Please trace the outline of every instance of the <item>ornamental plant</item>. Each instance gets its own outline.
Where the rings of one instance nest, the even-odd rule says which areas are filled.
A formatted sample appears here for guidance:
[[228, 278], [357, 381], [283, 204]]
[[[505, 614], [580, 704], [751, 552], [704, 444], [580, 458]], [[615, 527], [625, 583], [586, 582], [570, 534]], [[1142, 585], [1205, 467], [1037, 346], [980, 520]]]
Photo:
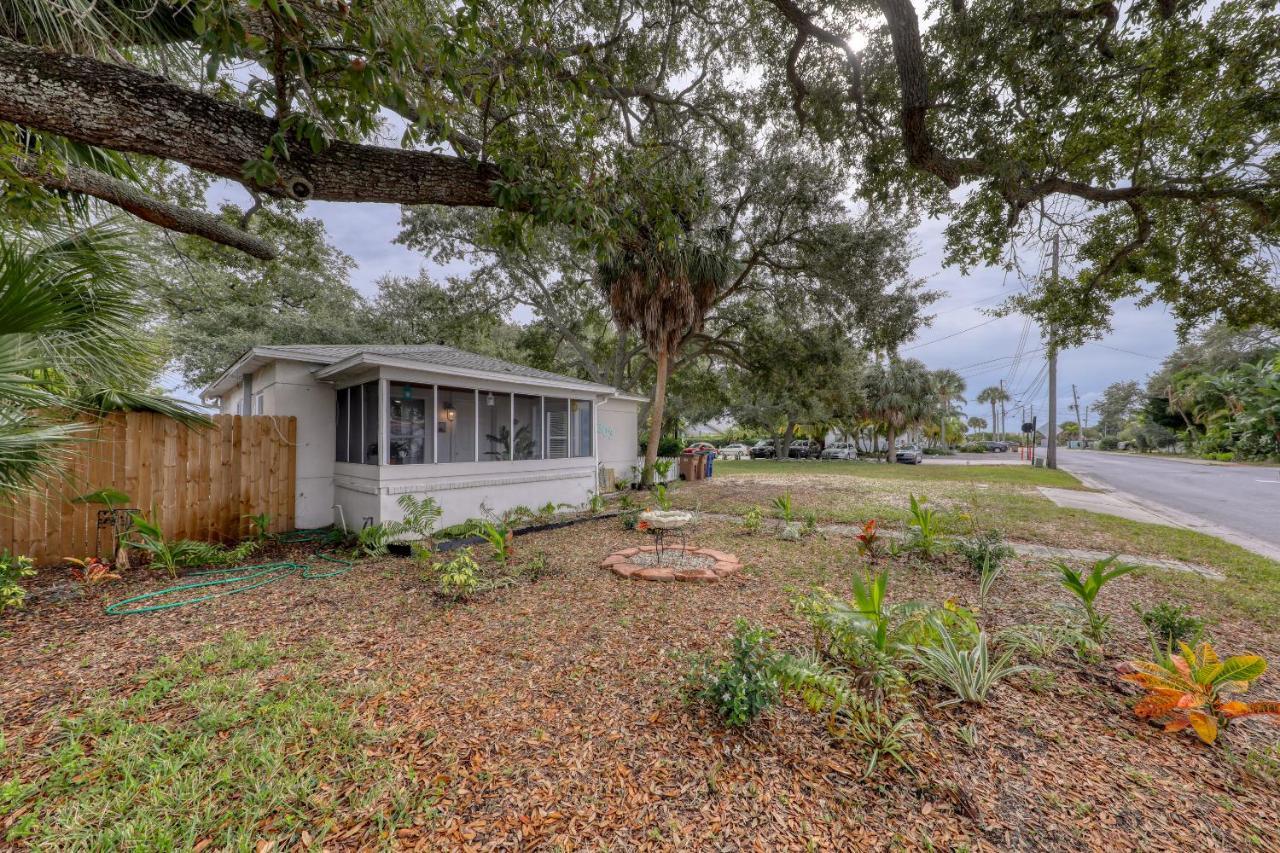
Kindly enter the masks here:
[[483, 539], [493, 550], [494, 559], [500, 564], [506, 564], [514, 554], [513, 539], [513, 531], [505, 523], [486, 520], [478, 520], [473, 527], [471, 533]]
[[772, 633], [762, 627], [753, 626], [743, 619], [737, 619], [731, 640], [728, 657], [719, 660], [697, 659], [687, 679], [687, 687], [694, 697], [709, 704], [728, 726], [739, 727], [747, 725], [778, 701], [780, 688], [776, 670], [781, 656], [772, 649]]
[[872, 560], [877, 559], [880, 551], [880, 536], [878, 532], [878, 522], [873, 517], [865, 522], [861, 532], [856, 536], [858, 550], [864, 556]]
[[911, 518], [909, 522], [910, 536], [908, 543], [909, 549], [930, 560], [942, 551], [941, 536], [942, 518], [939, 512], [925, 505], [927, 497], [917, 499], [915, 495], [910, 494], [910, 510]]
[[1134, 660], [1129, 662], [1121, 678], [1144, 688], [1148, 693], [1134, 708], [1138, 718], [1163, 723], [1165, 732], [1176, 732], [1191, 728], [1204, 743], [1213, 744], [1216, 740], [1220, 729], [1225, 728], [1231, 720], [1247, 716], [1264, 715], [1280, 721], [1280, 702], [1268, 701], [1250, 703], [1229, 698], [1234, 694], [1243, 694], [1266, 669], [1266, 661], [1257, 655], [1245, 654], [1220, 660], [1211, 644], [1203, 642], [1194, 650], [1185, 643], [1180, 644], [1180, 653], [1169, 656], [1167, 661]]
[[9, 608], [21, 608], [27, 594], [20, 583], [23, 579], [34, 576], [35, 572], [31, 558], [20, 555], [13, 555], [6, 548], [0, 555], [0, 613]]
[[121, 575], [112, 571], [112, 566], [96, 556], [91, 556], [83, 559], [73, 558], [66, 558], [66, 561], [72, 564], [71, 577], [86, 588], [101, 585], [114, 580], [121, 580]]
[[1060, 584], [1074, 595], [1080, 604], [1085, 618], [1085, 633], [1096, 643], [1102, 645], [1107, 628], [1109, 618], [1099, 613], [1095, 605], [1095, 601], [1103, 586], [1135, 570], [1136, 566], [1124, 564], [1115, 565], [1118, 554], [1093, 563], [1087, 574], [1074, 568], [1064, 561], [1058, 560], [1054, 564], [1061, 574]]
[[466, 599], [478, 590], [481, 582], [480, 567], [474, 559], [470, 548], [462, 548], [452, 559], [440, 566], [437, 579], [439, 591], [447, 597], [457, 599]]

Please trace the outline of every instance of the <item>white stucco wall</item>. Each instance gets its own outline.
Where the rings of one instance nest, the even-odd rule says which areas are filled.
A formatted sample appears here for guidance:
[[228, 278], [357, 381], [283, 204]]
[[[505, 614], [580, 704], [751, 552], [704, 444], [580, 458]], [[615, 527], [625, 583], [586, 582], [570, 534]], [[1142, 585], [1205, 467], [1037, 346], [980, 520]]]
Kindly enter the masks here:
[[633, 479], [632, 469], [640, 463], [638, 448], [638, 417], [640, 402], [628, 399], [614, 398], [605, 401], [598, 406], [596, 421], [597, 454], [601, 468], [612, 468], [616, 478]]
[[[289, 361], [275, 361], [252, 373], [252, 392], [254, 397], [262, 395], [262, 414], [297, 417], [295, 523], [298, 528], [324, 527], [334, 522], [334, 491], [333, 486], [335, 447], [335, 396], [332, 384], [317, 382], [311, 374], [315, 364]], [[243, 390], [242, 383], [222, 397], [221, 413], [235, 415]], [[258, 414], [254, 408], [243, 413]]]
[[[397, 501], [404, 494], [433, 497], [442, 508], [441, 526], [451, 525], [482, 515], [482, 505], [497, 514], [520, 505], [536, 508], [549, 502], [582, 506], [596, 490], [598, 466], [612, 467], [618, 476], [627, 476], [638, 461], [637, 420], [639, 402], [551, 386], [537, 387], [523, 383], [469, 379], [445, 373], [382, 367], [347, 373], [335, 382], [317, 380], [313, 374], [316, 364], [276, 360], [253, 373], [253, 395], [262, 395], [263, 414], [296, 416], [298, 427], [296, 516], [298, 527], [319, 527], [344, 521], [349, 529], [359, 529], [370, 517], [376, 523], [404, 518]], [[595, 407], [593, 456], [576, 458], [377, 466], [335, 462], [335, 389], [375, 379], [383, 379], [380, 451], [386, 459], [385, 405], [395, 383], [409, 382], [471, 388], [498, 393], [510, 392], [592, 400]], [[234, 414], [243, 388], [239, 385], [222, 396], [221, 411]]]

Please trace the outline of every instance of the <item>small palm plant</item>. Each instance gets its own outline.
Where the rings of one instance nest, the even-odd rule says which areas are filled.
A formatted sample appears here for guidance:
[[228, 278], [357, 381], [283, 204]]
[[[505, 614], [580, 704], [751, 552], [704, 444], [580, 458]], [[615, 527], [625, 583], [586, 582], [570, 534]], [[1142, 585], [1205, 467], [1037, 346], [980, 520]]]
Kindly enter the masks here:
[[1118, 555], [1095, 561], [1087, 574], [1077, 570], [1064, 561], [1058, 560], [1054, 564], [1061, 574], [1060, 583], [1078, 599], [1085, 618], [1085, 632], [1095, 643], [1102, 644], [1110, 618], [1098, 612], [1095, 602], [1100, 591], [1106, 584], [1136, 570], [1136, 566], [1116, 563]]
[[794, 509], [791, 495], [789, 492], [774, 498], [773, 502], [773, 506], [779, 516], [786, 524], [790, 524], [794, 519]]
[[510, 527], [504, 523], [487, 520], [479, 520], [473, 526], [471, 533], [483, 539], [493, 550], [493, 554], [496, 561], [501, 564], [506, 564], [514, 554], [513, 541], [514, 533]]
[[911, 493], [910, 498], [910, 507], [911, 519], [909, 523], [910, 533], [909, 548], [930, 560], [942, 551], [941, 536], [942, 517], [940, 513], [930, 507], [925, 506], [927, 498], [922, 497], [918, 499]]

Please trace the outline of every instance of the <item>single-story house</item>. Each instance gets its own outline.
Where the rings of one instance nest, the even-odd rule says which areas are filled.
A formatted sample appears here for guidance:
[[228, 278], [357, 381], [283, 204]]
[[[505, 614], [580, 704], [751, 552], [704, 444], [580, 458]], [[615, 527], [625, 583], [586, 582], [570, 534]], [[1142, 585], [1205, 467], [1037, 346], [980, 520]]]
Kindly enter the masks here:
[[344, 523], [349, 529], [403, 518], [397, 500], [404, 494], [433, 497], [443, 510], [441, 523], [448, 526], [482, 514], [482, 506], [497, 513], [520, 505], [535, 507], [551, 502], [581, 505], [598, 489], [607, 467], [617, 477], [628, 477], [638, 463], [638, 410], [647, 399], [610, 387], [440, 345], [301, 345], [255, 347], [243, 355], [201, 393], [223, 413], [295, 416], [297, 420], [296, 520], [300, 529]]

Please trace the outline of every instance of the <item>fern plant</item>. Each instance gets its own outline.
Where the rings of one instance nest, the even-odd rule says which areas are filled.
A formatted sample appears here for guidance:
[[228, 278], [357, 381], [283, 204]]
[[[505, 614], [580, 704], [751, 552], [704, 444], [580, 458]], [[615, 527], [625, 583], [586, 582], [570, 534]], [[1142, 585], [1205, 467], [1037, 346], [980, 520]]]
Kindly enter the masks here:
[[1079, 603], [1084, 616], [1086, 633], [1095, 643], [1102, 645], [1110, 618], [1098, 612], [1095, 601], [1098, 595], [1106, 584], [1136, 570], [1136, 565], [1116, 564], [1118, 554], [1094, 562], [1087, 573], [1077, 570], [1063, 560], [1058, 560], [1054, 564], [1061, 574], [1060, 584], [1074, 595]]
[[917, 679], [941, 685], [953, 693], [954, 697], [939, 703], [939, 707], [961, 703], [984, 704], [991, 689], [1000, 681], [1012, 675], [1028, 670], [1028, 666], [1014, 664], [1014, 650], [1007, 650], [997, 658], [992, 659], [987, 634], [981, 632], [972, 648], [962, 650], [940, 623], [936, 628], [940, 641], [937, 646], [919, 646], [910, 653], [911, 660], [918, 668], [914, 675]]
[[775, 662], [774, 669], [780, 688], [787, 693], [797, 693], [810, 711], [823, 717], [830, 735], [837, 740], [862, 750], [866, 758], [864, 777], [871, 777], [883, 762], [890, 759], [900, 766], [908, 766], [910, 748], [918, 738], [917, 719], [912, 713], [893, 714], [886, 702], [864, 698], [843, 673], [826, 666], [818, 659], [784, 655]]
[[356, 536], [356, 549], [359, 554], [369, 557], [378, 557], [386, 555], [395, 533], [388, 524], [370, 524], [359, 531]]
[[411, 494], [403, 494], [397, 500], [397, 504], [401, 510], [403, 517], [401, 521], [386, 522], [385, 526], [391, 537], [410, 535], [419, 540], [430, 540], [435, 531], [435, 526], [442, 514], [442, 509], [431, 496], [418, 497]]

